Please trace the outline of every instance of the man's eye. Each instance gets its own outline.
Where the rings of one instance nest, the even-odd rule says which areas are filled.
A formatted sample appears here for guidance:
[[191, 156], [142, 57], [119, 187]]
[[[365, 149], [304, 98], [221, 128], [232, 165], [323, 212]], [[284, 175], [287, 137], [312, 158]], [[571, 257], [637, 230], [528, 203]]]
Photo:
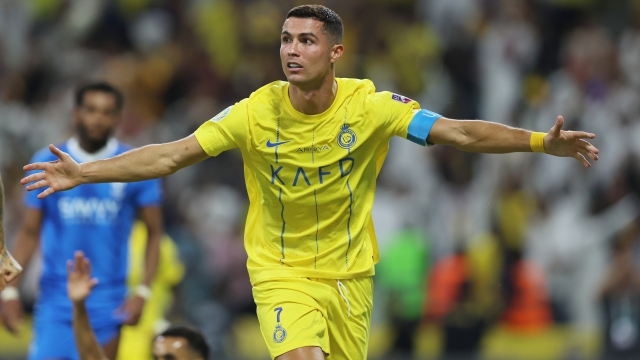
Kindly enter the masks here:
[[305, 44], [311, 44], [314, 42], [312, 40], [308, 39], [306, 39], [305, 42]]

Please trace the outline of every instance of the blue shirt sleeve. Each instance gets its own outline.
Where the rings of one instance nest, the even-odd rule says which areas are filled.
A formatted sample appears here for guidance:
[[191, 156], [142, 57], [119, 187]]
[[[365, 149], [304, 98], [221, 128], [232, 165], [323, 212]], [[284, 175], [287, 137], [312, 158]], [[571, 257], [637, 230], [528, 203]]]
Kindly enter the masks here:
[[442, 115], [432, 112], [428, 110], [422, 109], [415, 114], [409, 125], [407, 132], [407, 139], [415, 143], [423, 146], [427, 145], [427, 138], [433, 125]]
[[161, 183], [161, 179], [153, 179], [151, 180], [142, 181], [136, 184], [138, 188], [135, 197], [135, 205], [138, 207], [161, 206], [163, 198]]
[[[37, 198], [38, 194], [46, 190], [48, 188], [41, 188], [36, 190], [28, 191], [25, 190], [24, 205], [29, 208], [38, 210], [42, 210], [44, 206], [44, 201]], [[31, 159], [29, 163], [42, 162], [51, 161], [45, 154], [50, 154], [48, 148], [44, 154], [44, 150], [40, 151], [34, 155]], [[25, 177], [42, 171], [38, 170], [33, 170], [25, 173]]]

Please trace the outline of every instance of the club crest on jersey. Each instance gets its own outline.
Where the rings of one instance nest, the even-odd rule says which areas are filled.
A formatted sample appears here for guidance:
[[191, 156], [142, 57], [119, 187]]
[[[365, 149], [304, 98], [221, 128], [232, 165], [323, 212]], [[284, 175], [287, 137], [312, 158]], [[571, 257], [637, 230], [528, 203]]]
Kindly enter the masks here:
[[287, 333], [280, 323], [277, 323], [273, 334], [273, 338], [274, 342], [279, 343], [281, 343], [286, 339]]
[[345, 149], [351, 148], [356, 142], [357, 139], [356, 134], [353, 130], [349, 129], [349, 125], [345, 124], [342, 127], [337, 140], [339, 146]]
[[231, 110], [232, 106], [229, 106], [214, 117], [211, 120], [211, 121], [216, 122], [218, 122], [227, 116]]
[[392, 100], [395, 100], [403, 103], [406, 104], [412, 101], [414, 101], [413, 100], [407, 97], [394, 93], [392, 93]]

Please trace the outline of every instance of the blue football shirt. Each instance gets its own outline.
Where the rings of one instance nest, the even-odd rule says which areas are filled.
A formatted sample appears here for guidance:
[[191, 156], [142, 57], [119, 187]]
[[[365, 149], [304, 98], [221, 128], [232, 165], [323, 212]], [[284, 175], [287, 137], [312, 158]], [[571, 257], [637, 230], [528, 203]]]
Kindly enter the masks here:
[[[120, 302], [125, 297], [128, 254], [128, 241], [138, 209], [142, 207], [160, 206], [162, 199], [161, 184], [159, 180], [148, 180], [134, 183], [115, 183], [85, 184], [67, 191], [57, 192], [41, 200], [36, 197], [43, 189], [27, 192], [25, 199], [25, 206], [43, 211], [40, 242], [40, 246], [43, 258], [43, 265], [40, 281], [40, 291], [39, 302], [54, 305], [70, 306], [66, 288], [67, 273], [66, 266], [67, 260], [72, 259], [75, 251], [81, 250], [92, 263], [92, 276], [98, 278], [99, 282], [87, 301], [87, 307], [98, 307], [102, 304]], [[131, 147], [125, 146], [112, 137], [104, 148], [95, 153], [87, 153], [79, 145], [77, 139], [73, 138], [58, 147], [79, 163], [108, 158], [128, 151]], [[48, 149], [43, 149], [34, 155], [31, 162], [44, 162], [58, 160]]]

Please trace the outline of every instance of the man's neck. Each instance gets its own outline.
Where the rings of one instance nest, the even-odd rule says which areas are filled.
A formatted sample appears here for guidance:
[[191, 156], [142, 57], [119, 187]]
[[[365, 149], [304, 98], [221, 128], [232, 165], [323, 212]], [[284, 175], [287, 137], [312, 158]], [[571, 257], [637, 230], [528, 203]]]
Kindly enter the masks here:
[[304, 89], [293, 84], [290, 84], [288, 93], [292, 106], [298, 111], [307, 115], [313, 115], [320, 114], [330, 108], [334, 101], [337, 93], [338, 87], [334, 76], [328, 76], [317, 86]]

